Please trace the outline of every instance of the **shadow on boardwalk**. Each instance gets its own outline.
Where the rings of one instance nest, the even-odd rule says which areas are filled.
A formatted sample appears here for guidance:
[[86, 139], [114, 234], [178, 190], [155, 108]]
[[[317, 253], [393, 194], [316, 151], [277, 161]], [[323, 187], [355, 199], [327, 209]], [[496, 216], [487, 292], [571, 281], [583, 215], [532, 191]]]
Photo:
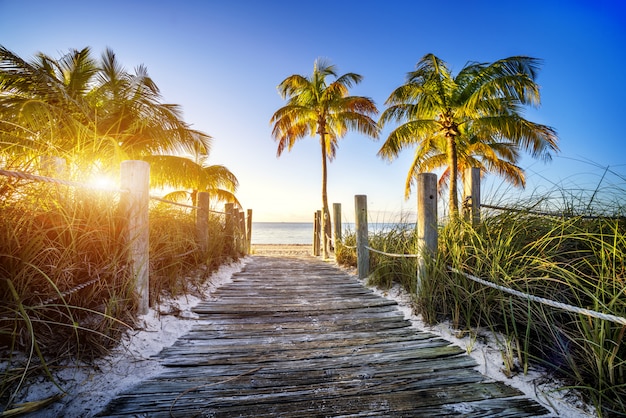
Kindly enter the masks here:
[[431, 334], [415, 330], [399, 311], [395, 302], [379, 297], [360, 285], [355, 278], [326, 263], [311, 257], [254, 256], [244, 269], [233, 276], [233, 281], [215, 292], [216, 300], [201, 303], [194, 309], [202, 318], [194, 329], [158, 355], [167, 371], [121, 394], [99, 416], [221, 417], [236, 416], [264, 417], [287, 416], [394, 416], [419, 417], [437, 416], [506, 417], [543, 416], [549, 412], [514, 388], [486, 378], [474, 369], [475, 362], [459, 348]]

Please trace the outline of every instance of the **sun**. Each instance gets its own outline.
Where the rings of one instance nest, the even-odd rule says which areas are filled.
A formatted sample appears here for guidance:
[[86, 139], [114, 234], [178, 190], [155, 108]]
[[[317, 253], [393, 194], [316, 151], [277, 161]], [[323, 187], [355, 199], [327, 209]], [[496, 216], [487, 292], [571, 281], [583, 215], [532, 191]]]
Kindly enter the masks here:
[[95, 189], [102, 190], [113, 190], [119, 188], [118, 182], [110, 177], [104, 174], [96, 174], [91, 177], [87, 183], [90, 187]]

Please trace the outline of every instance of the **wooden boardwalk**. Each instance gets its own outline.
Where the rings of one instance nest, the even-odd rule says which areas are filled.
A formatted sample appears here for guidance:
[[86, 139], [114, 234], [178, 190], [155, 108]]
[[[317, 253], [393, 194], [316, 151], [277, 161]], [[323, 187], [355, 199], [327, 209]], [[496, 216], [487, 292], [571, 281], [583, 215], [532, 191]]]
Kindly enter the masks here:
[[515, 389], [488, 379], [474, 369], [475, 362], [460, 349], [433, 335], [413, 329], [393, 302], [378, 296], [360, 285], [356, 279], [329, 264], [313, 258], [254, 256], [243, 271], [234, 275], [232, 282], [218, 289], [215, 300], [202, 303], [195, 308], [201, 319], [191, 332], [157, 355], [167, 371], [123, 393], [106, 407], [100, 416], [172, 417], [378, 416], [427, 417], [431, 416], [504, 417], [545, 416], [548, 411]]

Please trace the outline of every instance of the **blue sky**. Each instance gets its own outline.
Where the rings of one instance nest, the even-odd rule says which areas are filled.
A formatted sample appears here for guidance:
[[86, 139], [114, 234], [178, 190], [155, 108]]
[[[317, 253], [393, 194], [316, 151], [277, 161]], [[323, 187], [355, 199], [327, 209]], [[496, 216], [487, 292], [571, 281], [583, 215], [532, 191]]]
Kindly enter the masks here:
[[[528, 55], [544, 60], [538, 81], [542, 89], [542, 108], [526, 111], [527, 119], [554, 127], [559, 134], [561, 151], [549, 165], [526, 157], [520, 161], [528, 176], [527, 194], [539, 195], [557, 185], [569, 188], [593, 188], [603, 181], [623, 182], [626, 171], [626, 139], [623, 126], [626, 89], [622, 74], [626, 63], [626, 6], [621, 0], [461, 1], [314, 1], [153, 1], [113, 0], [106, 2], [0, 0], [0, 43], [25, 59], [40, 51], [57, 58], [72, 48], [90, 46], [97, 57], [109, 46], [129, 71], [143, 63], [161, 90], [165, 102], [182, 105], [186, 122], [214, 137], [211, 163], [226, 165], [240, 180], [239, 198], [245, 208], [253, 208], [255, 221], [311, 221], [314, 211], [321, 207], [321, 158], [317, 138], [306, 138], [277, 160], [276, 145], [271, 136], [270, 116], [284, 104], [275, 87], [290, 74], [310, 75], [315, 58], [325, 57], [338, 67], [339, 73], [356, 72], [365, 78], [350, 93], [372, 97], [381, 111], [390, 92], [404, 82], [404, 78], [424, 54], [433, 52], [448, 63], [456, 74], [468, 61], [492, 61], [514, 55]], [[346, 220], [352, 218], [354, 194], [366, 194], [371, 215], [385, 220], [401, 211], [415, 211], [415, 198], [404, 199], [405, 178], [413, 152], [408, 150], [391, 164], [375, 156], [388, 131], [377, 142], [353, 133], [341, 140], [336, 158], [329, 167], [329, 201], [342, 203]], [[520, 195], [492, 177], [485, 181], [497, 201], [502, 193]], [[623, 177], [601, 178], [607, 166]]]

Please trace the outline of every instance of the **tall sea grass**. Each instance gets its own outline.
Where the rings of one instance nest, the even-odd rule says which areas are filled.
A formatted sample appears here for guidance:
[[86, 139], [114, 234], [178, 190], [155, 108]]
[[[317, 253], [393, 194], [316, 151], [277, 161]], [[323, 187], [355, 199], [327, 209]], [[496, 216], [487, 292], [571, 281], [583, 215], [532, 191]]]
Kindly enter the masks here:
[[[134, 326], [137, 301], [128, 263], [128, 246], [124, 232], [125, 219], [118, 211], [119, 196], [108, 192], [75, 189], [65, 186], [38, 183], [21, 185], [7, 179], [0, 201], [0, 379], [0, 403], [7, 407], [30, 376], [45, 374], [52, 380], [52, 369], [74, 360], [90, 361], [104, 354], [118, 342], [123, 332]], [[201, 255], [196, 245], [194, 213], [154, 204], [150, 210], [150, 304], [158, 304], [164, 295], [175, 296], [193, 291], [221, 263], [239, 254], [224, 254], [223, 218], [211, 218], [209, 251]]]
[[[605, 205], [598, 210], [563, 191], [569, 199], [566, 203], [566, 216], [540, 216], [523, 208], [543, 211], [540, 201], [518, 203], [515, 211], [483, 210], [482, 222], [476, 226], [462, 220], [447, 223], [440, 228], [437, 257], [426, 264], [428, 273], [420, 282], [420, 288], [416, 289], [416, 266], [410, 259], [400, 262], [394, 258], [371, 254], [370, 282], [385, 288], [397, 281], [414, 295], [417, 310], [428, 323], [450, 321], [461, 332], [475, 332], [476, 328], [490, 329], [498, 336], [503, 358], [503, 372], [508, 375], [526, 372], [531, 365], [542, 365], [574, 388], [578, 388], [601, 416], [626, 416], [626, 326], [609, 321], [544, 305], [488, 287], [454, 271], [460, 271], [524, 293], [579, 307], [626, 318], [626, 220], [623, 206], [617, 197], [612, 210]], [[415, 233], [402, 224], [381, 234], [371, 233], [369, 246], [390, 253], [415, 253]], [[600, 211], [605, 217], [589, 216]], [[350, 261], [350, 257], [342, 254], [342, 260]]]
[[626, 346], [623, 341], [624, 326], [605, 320], [542, 305], [476, 283], [461, 274], [451, 273], [451, 267], [528, 294], [579, 307], [626, 318], [625, 270], [626, 266], [626, 223], [620, 219], [548, 218], [517, 212], [490, 215], [476, 228], [464, 223], [447, 224], [441, 231], [439, 253], [420, 291], [420, 308], [425, 318], [430, 321], [450, 318], [458, 328], [487, 327], [506, 335], [506, 346], [514, 348], [505, 358], [505, 369], [512, 374], [516, 365], [526, 372], [529, 362], [539, 363], [565, 378], [575, 387], [581, 388], [598, 410], [608, 414], [626, 412]]

